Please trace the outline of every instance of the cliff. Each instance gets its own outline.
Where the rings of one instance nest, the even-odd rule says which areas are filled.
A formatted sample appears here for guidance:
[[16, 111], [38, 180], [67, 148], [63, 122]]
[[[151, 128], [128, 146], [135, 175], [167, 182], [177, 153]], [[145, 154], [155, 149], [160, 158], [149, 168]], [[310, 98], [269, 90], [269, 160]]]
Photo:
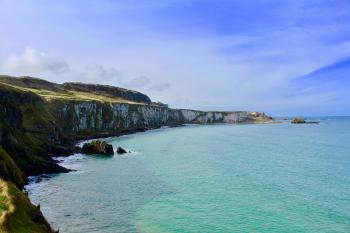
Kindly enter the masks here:
[[5, 181], [14, 183], [18, 188], [22, 188], [25, 176], [47, 173], [67, 172], [68, 170], [58, 165], [52, 158], [52, 154], [68, 154], [74, 151], [73, 145], [76, 140], [97, 137], [114, 136], [166, 126], [175, 126], [183, 124], [237, 123], [256, 123], [272, 121], [272, 119], [263, 113], [242, 111], [232, 112], [202, 111], [170, 108], [166, 105], [159, 103], [153, 103], [148, 96], [138, 92], [110, 86], [75, 83], [56, 84], [39, 79], [28, 77], [16, 78], [8, 76], [0, 76], [0, 175]]
[[73, 152], [66, 149], [79, 139], [118, 135], [166, 126], [174, 126], [184, 124], [235, 123], [254, 123], [272, 121], [265, 113], [241, 111], [231, 112], [203, 111], [180, 109], [172, 109], [163, 104], [152, 103], [149, 97], [139, 92], [109, 86], [74, 83], [56, 84], [43, 80], [29, 77], [17, 78], [6, 76], [0, 76], [0, 144], [24, 174], [24, 176], [56, 172], [63, 172], [68, 171], [56, 165], [55, 161], [51, 159], [49, 154]]
[[[29, 77], [17, 78], [6, 76], [0, 76], [0, 144], [25, 176], [56, 172], [66, 172], [67, 170], [59, 166], [51, 159], [50, 154], [57, 153], [70, 153], [69, 149], [76, 140], [97, 137], [118, 135], [155, 128], [185, 124], [234, 123], [254, 123], [271, 121], [271, 118], [262, 113], [242, 111], [231, 112], [203, 111], [180, 109], [172, 109], [163, 104], [152, 103], [149, 97], [139, 92], [109, 86], [74, 83], [56, 84], [43, 80]], [[16, 181], [19, 186], [21, 182]]]

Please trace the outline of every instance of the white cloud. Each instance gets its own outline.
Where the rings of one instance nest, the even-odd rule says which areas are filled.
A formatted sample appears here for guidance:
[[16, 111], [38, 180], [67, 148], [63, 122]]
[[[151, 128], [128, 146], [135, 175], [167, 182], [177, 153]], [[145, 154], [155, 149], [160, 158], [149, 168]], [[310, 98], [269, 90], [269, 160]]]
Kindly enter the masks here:
[[[85, 69], [76, 78], [77, 81], [96, 84], [105, 84], [117, 86], [126, 88], [135, 89], [142, 89], [147, 87], [151, 85], [151, 80], [147, 77], [143, 75], [136, 77], [128, 77], [131, 75], [122, 74], [122, 72], [117, 69], [113, 67], [106, 67], [99, 64], [94, 63], [85, 67]], [[162, 88], [154, 84], [150, 87], [156, 87], [156, 89]]]
[[161, 83], [159, 84], [155, 84], [150, 87], [149, 90], [154, 91], [161, 91], [159, 92], [166, 90], [170, 88], [172, 86], [168, 83]]
[[15, 55], [11, 55], [5, 62], [3, 66], [4, 69], [17, 74], [26, 75], [35, 75], [47, 72], [54, 74], [61, 74], [69, 71], [69, 65], [64, 61], [51, 54], [38, 51], [33, 48], [27, 47], [22, 54]]
[[151, 83], [151, 80], [145, 76], [139, 76], [141, 77], [132, 78], [128, 80], [123, 79], [121, 82], [121, 86], [122, 85], [129, 88], [143, 88], [147, 86]]
[[100, 65], [94, 63], [89, 65], [88, 65], [78, 78], [78, 80], [82, 82], [93, 83], [99, 84], [100, 83], [106, 83], [115, 82], [119, 83], [121, 79], [121, 75], [119, 71], [114, 68], [106, 68]]

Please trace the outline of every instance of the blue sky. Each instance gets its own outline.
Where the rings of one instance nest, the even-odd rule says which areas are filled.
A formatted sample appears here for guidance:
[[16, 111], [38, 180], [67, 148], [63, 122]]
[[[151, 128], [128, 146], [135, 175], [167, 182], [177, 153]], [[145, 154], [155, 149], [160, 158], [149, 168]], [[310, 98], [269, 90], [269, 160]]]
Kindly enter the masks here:
[[56, 82], [77, 81], [114, 85], [137, 90], [146, 93], [155, 101], [167, 102], [172, 107], [201, 109], [206, 110], [253, 110], [264, 111], [272, 115], [350, 115], [350, 26], [350, 0], [260, 0], [255, 1], [237, 0], [212, 0], [116, 1], [40, 1], [28, 0], [22, 1], [0, 0], [0, 73], [15, 75], [30, 75]]

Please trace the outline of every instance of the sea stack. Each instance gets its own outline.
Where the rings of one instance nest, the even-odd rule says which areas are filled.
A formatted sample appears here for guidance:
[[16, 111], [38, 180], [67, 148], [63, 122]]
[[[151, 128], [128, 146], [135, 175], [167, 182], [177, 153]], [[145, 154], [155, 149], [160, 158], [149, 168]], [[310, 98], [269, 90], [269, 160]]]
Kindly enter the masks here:
[[293, 118], [291, 122], [293, 124], [305, 124], [306, 122], [304, 118]]
[[293, 118], [291, 122], [293, 124], [317, 124], [320, 122], [312, 121], [307, 121], [303, 118]]
[[114, 153], [113, 146], [109, 144], [104, 141], [96, 140], [94, 140], [90, 142], [84, 144], [82, 149], [82, 153], [87, 154], [92, 154], [109, 155], [113, 155]]

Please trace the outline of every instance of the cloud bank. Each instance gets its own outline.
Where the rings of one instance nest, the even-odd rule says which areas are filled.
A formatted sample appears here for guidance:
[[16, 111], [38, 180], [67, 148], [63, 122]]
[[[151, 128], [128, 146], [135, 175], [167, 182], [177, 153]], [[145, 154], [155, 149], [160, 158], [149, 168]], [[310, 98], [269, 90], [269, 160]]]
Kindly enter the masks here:
[[67, 63], [64, 61], [51, 54], [40, 52], [33, 48], [27, 47], [22, 54], [15, 55], [11, 55], [4, 63], [4, 69], [12, 72], [16, 72], [24, 74], [48, 72], [54, 74], [60, 74], [68, 72], [70, 69]]
[[152, 82], [149, 78], [143, 75], [136, 77], [127, 77], [115, 68], [113, 67], [107, 68], [101, 65], [95, 63], [87, 66], [81, 74], [76, 77], [77, 81], [88, 82], [86, 83], [103, 84], [111, 84], [126, 88], [139, 89], [146, 89], [154, 91], [163, 91], [169, 88], [171, 84], [165, 83], [156, 83]]

